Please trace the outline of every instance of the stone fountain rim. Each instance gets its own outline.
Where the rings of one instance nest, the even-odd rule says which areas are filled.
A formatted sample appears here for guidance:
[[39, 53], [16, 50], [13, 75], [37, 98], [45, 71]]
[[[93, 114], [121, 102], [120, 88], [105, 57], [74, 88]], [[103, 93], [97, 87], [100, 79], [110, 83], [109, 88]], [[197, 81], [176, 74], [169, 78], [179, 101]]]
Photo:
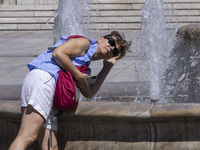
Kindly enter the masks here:
[[[154, 104], [140, 103], [118, 102], [99, 102], [101, 101], [96, 102], [92, 101], [93, 102], [80, 101], [76, 111], [71, 111], [64, 113], [63, 118], [62, 116], [61, 120], [64, 120], [70, 117], [78, 118], [91, 119], [99, 118], [110, 119], [108, 118], [123, 119], [137, 121], [141, 119], [142, 120], [159, 120], [166, 119], [171, 120], [178, 119], [182, 118], [183, 120], [188, 118], [192, 119], [190, 118], [196, 119], [200, 117], [200, 103], [174, 103]], [[7, 116], [14, 116], [16, 115], [21, 117], [20, 101], [9, 101], [1, 100], [0, 103], [0, 114], [1, 112], [0, 118], [4, 118]]]

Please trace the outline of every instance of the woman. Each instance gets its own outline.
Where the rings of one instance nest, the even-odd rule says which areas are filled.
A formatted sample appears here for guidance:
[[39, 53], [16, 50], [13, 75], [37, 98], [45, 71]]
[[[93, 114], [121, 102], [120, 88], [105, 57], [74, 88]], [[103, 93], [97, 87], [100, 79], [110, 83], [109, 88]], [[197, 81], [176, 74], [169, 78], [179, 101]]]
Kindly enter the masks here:
[[[58, 74], [60, 69], [68, 70], [81, 88], [80, 91], [86, 98], [92, 98], [97, 92], [111, 69], [114, 65], [118, 59], [122, 58], [130, 48], [131, 42], [127, 42], [117, 31], [113, 31], [111, 34], [98, 38], [98, 40], [91, 40], [84, 37], [72, 38], [66, 41], [67, 37], [62, 37], [60, 41], [55, 45], [54, 44], [55, 49], [45, 51], [45, 52], [38, 56], [38, 57], [28, 64], [30, 71], [25, 78], [23, 83], [21, 96], [22, 120], [21, 124], [20, 129], [16, 138], [10, 146], [9, 150], [21, 150], [25, 149], [30, 145], [37, 139], [42, 150], [54, 149], [58, 149], [56, 137], [57, 125], [57, 121], [55, 117], [59, 110], [53, 107], [53, 101], [56, 82], [58, 78]], [[93, 84], [87, 84], [87, 77], [90, 73], [88, 70], [88, 74], [84, 74], [79, 71], [75, 66], [85, 65], [86, 63], [90, 64], [91, 60], [99, 60], [103, 58], [103, 67], [97, 76], [96, 82]], [[50, 145], [49, 142], [50, 130], [52, 130], [52, 141]]]

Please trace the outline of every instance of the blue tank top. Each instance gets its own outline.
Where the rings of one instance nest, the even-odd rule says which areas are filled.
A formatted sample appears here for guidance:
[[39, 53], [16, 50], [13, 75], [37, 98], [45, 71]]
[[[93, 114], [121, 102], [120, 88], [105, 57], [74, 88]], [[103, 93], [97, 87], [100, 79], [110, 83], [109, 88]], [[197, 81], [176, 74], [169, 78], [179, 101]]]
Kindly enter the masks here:
[[[52, 53], [55, 48], [64, 43], [69, 36], [63, 36], [58, 43], [53, 46], [52, 49], [48, 50], [47, 50], [41, 54], [32, 61], [27, 65], [30, 71], [34, 69], [40, 69], [45, 71], [52, 75], [55, 79], [57, 81], [58, 76], [60, 68], [52, 56]], [[96, 40], [91, 39], [87, 39], [90, 41], [90, 45], [88, 50], [87, 51], [85, 55], [82, 55], [74, 58], [70, 58], [73, 64], [76, 66], [86, 65], [87, 61], [88, 63], [88, 72], [89, 76], [91, 74], [89, 66], [91, 62], [92, 57], [95, 52], [97, 49], [97, 44]]]

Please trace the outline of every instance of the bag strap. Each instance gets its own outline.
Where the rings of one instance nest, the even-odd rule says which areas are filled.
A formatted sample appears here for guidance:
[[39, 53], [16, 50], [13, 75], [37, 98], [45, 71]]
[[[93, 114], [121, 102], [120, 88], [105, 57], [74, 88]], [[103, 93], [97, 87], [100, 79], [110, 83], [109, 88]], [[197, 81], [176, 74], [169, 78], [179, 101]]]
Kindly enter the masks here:
[[[87, 73], [87, 71], [89, 63], [87, 61], [86, 65], [78, 66], [77, 67], [78, 70], [83, 73]], [[79, 38], [80, 37], [88, 39], [86, 37], [79, 35], [71, 35], [73, 36], [69, 36], [66, 40], [67, 41], [74, 38]]]
[[67, 41], [74, 38], [79, 38], [80, 37], [88, 39], [86, 37], [79, 35], [71, 35], [73, 36], [69, 36], [66, 40]]
[[[80, 35], [71, 35], [73, 36], [69, 36], [66, 40], [66, 41], [74, 38], [79, 38], [80, 37], [88, 39], [88, 38], [85, 37]], [[48, 50], [53, 50], [57, 48], [58, 47], [48, 47]]]

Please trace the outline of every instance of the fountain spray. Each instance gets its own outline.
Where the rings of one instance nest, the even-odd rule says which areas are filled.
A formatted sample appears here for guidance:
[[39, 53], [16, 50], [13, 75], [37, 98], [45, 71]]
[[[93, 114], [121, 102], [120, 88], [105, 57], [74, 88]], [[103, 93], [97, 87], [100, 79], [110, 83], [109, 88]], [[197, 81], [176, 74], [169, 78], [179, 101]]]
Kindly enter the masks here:
[[142, 33], [141, 37], [142, 39], [141, 46], [144, 51], [145, 51], [144, 56], [145, 61], [148, 61], [149, 67], [148, 67], [150, 86], [150, 96], [152, 100], [160, 100], [164, 98], [164, 96], [162, 93], [162, 76], [165, 69], [165, 55], [168, 49], [168, 45], [167, 43], [168, 39], [167, 24], [165, 20], [164, 11], [164, 4], [163, 0], [146, 0], [146, 2], [143, 7], [142, 10], [143, 15], [142, 24]]
[[61, 36], [72, 35], [81, 35], [85, 36], [89, 31], [89, 27], [91, 26], [92, 22], [90, 19], [90, 15], [91, 11], [88, 11], [92, 8], [90, 8], [90, 4], [92, 0], [59, 0], [58, 8], [54, 16], [55, 20], [53, 31], [54, 39], [54, 43], [57, 43], [61, 37]]

